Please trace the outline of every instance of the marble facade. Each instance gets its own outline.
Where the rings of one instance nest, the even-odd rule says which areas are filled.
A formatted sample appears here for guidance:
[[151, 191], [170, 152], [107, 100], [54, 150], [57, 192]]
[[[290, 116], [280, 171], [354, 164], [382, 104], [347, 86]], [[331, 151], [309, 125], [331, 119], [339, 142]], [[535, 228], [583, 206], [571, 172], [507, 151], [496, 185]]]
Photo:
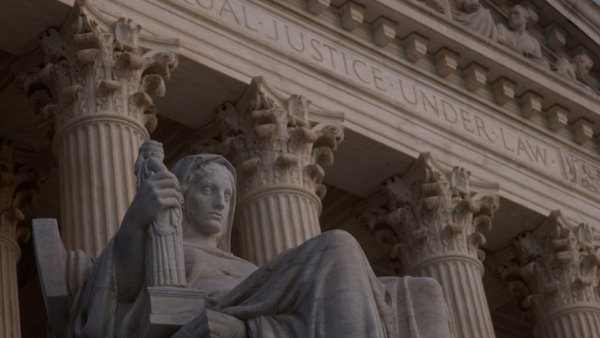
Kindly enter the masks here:
[[148, 139], [163, 142], [166, 166], [170, 168], [184, 155], [214, 152], [228, 158], [240, 175], [232, 247], [233, 253], [259, 266], [280, 253], [328, 230], [343, 229], [355, 235], [377, 275], [434, 277], [442, 287], [456, 337], [597, 337], [600, 308], [597, 253], [600, 241], [600, 152], [597, 138], [600, 122], [600, 78], [596, 55], [600, 55], [600, 6], [591, 0], [511, 1], [233, 0], [38, 0], [7, 6], [0, 28], [0, 119], [1, 157], [0, 303], [10, 305], [0, 308], [0, 337], [45, 337], [46, 322], [28, 230], [32, 218], [56, 218], [67, 250], [80, 250], [96, 258], [112, 238], [135, 194], [134, 164], [138, 147]]

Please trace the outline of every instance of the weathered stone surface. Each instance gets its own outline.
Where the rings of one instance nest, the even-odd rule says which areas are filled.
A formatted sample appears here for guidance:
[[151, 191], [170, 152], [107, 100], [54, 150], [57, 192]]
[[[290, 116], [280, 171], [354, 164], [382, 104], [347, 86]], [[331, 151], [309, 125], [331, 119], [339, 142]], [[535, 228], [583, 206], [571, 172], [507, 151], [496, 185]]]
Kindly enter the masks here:
[[[394, 176], [384, 183], [383, 188], [389, 198], [386, 208], [369, 211], [360, 216], [364, 224], [373, 232], [380, 242], [391, 244], [390, 258], [399, 262], [399, 269], [403, 274], [436, 278], [443, 287], [450, 311], [454, 335], [458, 337], [466, 336], [479, 337], [495, 337], [483, 289], [482, 283], [484, 252], [478, 247], [486, 242], [482, 230], [489, 232], [492, 226], [491, 221], [494, 211], [499, 207], [499, 197], [495, 193], [498, 189], [497, 185], [471, 181], [470, 172], [458, 166], [449, 171], [443, 169], [429, 154], [425, 152], [402, 177]], [[479, 326], [471, 326], [471, 322], [478, 322]]]
[[43, 67], [30, 69], [18, 75], [15, 81], [30, 98], [31, 103], [45, 119], [52, 121], [53, 150], [59, 161], [61, 210], [64, 219], [65, 243], [68, 249], [80, 249], [93, 256], [99, 255], [117, 229], [134, 194], [135, 186], [130, 165], [139, 147], [156, 127], [156, 109], [150, 94], [165, 96], [165, 81], [177, 64], [178, 41], [155, 39], [150, 50], [146, 48], [145, 38], [140, 36], [141, 27], [129, 19], [121, 18], [114, 22], [108, 22], [89, 5], [77, 2], [69, 18], [60, 30], [50, 29], [40, 39], [43, 56]]
[[220, 107], [215, 116], [221, 131], [221, 136], [217, 139], [192, 140], [191, 153], [218, 153], [229, 159], [239, 173], [238, 203], [235, 227], [240, 231], [242, 247], [242, 257], [258, 265], [263, 264], [282, 251], [297, 246], [321, 232], [318, 217], [321, 211], [321, 200], [327, 191], [323, 182], [325, 172], [321, 165], [332, 165], [334, 160], [334, 152], [343, 140], [343, 114], [313, 109], [307, 97], [296, 95], [282, 97], [261, 78], [255, 78], [246, 92], [235, 105], [227, 103]]
[[597, 253], [597, 246], [592, 243], [594, 230], [589, 224], [582, 223], [575, 227], [563, 218], [559, 211], [553, 211], [535, 231], [522, 233], [513, 243], [518, 251], [518, 259], [504, 263], [502, 268], [495, 270], [509, 289], [512, 296], [518, 299], [531, 318], [535, 321], [534, 336], [542, 338], [553, 337], [580, 337], [584, 331], [584, 336], [595, 337], [600, 336], [600, 328], [598, 322], [600, 315], [600, 298], [597, 291], [598, 285], [598, 269], [600, 258]]
[[[121, 228], [100, 257], [94, 261], [70, 252], [64, 257], [64, 249], [57, 240], [55, 222], [50, 228], [42, 221], [36, 224], [35, 236], [50, 232], [55, 235], [36, 239], [37, 254], [41, 263], [49, 257], [50, 266], [41, 266], [42, 283], [48, 300], [49, 290], [64, 296], [65, 285], [70, 296], [68, 322], [53, 322], [56, 332], [78, 332], [89, 337], [135, 337], [139, 334], [148, 337], [186, 336], [211, 337], [216, 335], [234, 337], [248, 336], [265, 337], [317, 337], [341, 337], [363, 332], [374, 337], [406, 336], [451, 338], [447, 310], [439, 284], [430, 278], [376, 278], [361, 248], [352, 236], [342, 231], [329, 231], [309, 240], [300, 246], [280, 254], [260, 268], [228, 253], [236, 199], [236, 175], [232, 165], [219, 155], [194, 155], [185, 157], [174, 166], [172, 174], [160, 170], [143, 179]], [[154, 231], [151, 222], [164, 220], [164, 212], [173, 208], [182, 210], [183, 243], [175, 244], [183, 247], [185, 258], [187, 287], [157, 286], [148, 287], [147, 275], [152, 279], [159, 265], [143, 266], [149, 252], [144, 248], [148, 231]], [[153, 155], [147, 157], [142, 147], [140, 163], [151, 168]], [[47, 281], [48, 274], [58, 273], [58, 281]], [[64, 309], [63, 304], [48, 303], [48, 311], [53, 312], [52, 304]], [[56, 249], [57, 244], [59, 253], [49, 252], [47, 258], [44, 251]], [[104, 313], [104, 316], [89, 316], [88, 313]], [[142, 313], [141, 323], [133, 314]], [[127, 305], [128, 309], [121, 312], [115, 310]], [[321, 314], [314, 313], [316, 303]], [[170, 266], [175, 272], [178, 266]]]

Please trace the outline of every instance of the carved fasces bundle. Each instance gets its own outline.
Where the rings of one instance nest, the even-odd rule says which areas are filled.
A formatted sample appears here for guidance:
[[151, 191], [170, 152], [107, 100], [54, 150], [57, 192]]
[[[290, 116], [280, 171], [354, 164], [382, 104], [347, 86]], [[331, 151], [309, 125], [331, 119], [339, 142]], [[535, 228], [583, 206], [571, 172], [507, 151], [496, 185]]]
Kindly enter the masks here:
[[[182, 212], [180, 208], [167, 208], [160, 213], [147, 228], [146, 253], [146, 283], [147, 287], [160, 286], [182, 287], [186, 286], [185, 268], [183, 252], [182, 227]], [[143, 182], [156, 172], [168, 170], [163, 163], [164, 155], [162, 144], [155, 141], [146, 141], [141, 145], [135, 165], [135, 171], [137, 178], [138, 189], [142, 186]]]

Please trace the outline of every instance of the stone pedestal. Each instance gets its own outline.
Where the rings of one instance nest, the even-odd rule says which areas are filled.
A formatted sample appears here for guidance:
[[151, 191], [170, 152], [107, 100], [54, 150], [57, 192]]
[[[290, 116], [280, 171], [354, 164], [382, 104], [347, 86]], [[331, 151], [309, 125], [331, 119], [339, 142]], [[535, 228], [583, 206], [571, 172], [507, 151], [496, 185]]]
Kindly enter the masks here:
[[510, 290], [517, 290], [512, 294], [519, 297], [530, 318], [535, 321], [534, 338], [551, 338], [600, 337], [600, 296], [598, 292], [600, 257], [598, 253], [598, 247], [593, 244], [593, 228], [586, 224], [574, 226], [564, 219], [559, 212], [555, 210], [534, 233], [526, 232], [515, 239], [515, 245], [519, 252], [518, 263], [509, 266], [501, 275]]
[[248, 89], [236, 104], [224, 104], [215, 115], [222, 132], [219, 140], [200, 140], [192, 150], [196, 152], [215, 153], [225, 156], [234, 166], [238, 173], [238, 183], [237, 204], [234, 225], [240, 233], [242, 257], [260, 266], [282, 251], [292, 248], [321, 233], [318, 217], [321, 211], [321, 200], [327, 191], [323, 184], [324, 170], [319, 164], [333, 164], [333, 152], [343, 138], [343, 114], [318, 111], [310, 108], [310, 102], [302, 96], [294, 95], [285, 99], [276, 91], [268, 86], [262, 78], [254, 78]]
[[164, 79], [168, 79], [171, 71], [176, 65], [177, 40], [152, 39], [151, 50], [144, 48], [144, 38], [140, 36], [140, 27], [127, 18], [109, 23], [91, 8], [76, 3], [71, 16], [60, 31], [50, 29], [41, 39], [44, 56], [44, 68], [17, 76], [17, 81], [29, 95], [32, 103], [44, 117], [52, 120], [54, 129], [53, 147], [60, 166], [61, 225], [65, 245], [68, 250], [80, 249], [93, 257], [99, 255], [118, 228], [128, 206], [135, 194], [135, 182], [133, 166], [139, 146], [150, 137], [148, 133], [156, 127], [155, 108], [149, 94], [153, 92], [160, 96], [165, 94]]
[[493, 213], [499, 207], [499, 198], [496, 194], [498, 188], [496, 184], [471, 181], [469, 172], [462, 168], [456, 167], [449, 171], [444, 170], [428, 153], [424, 153], [402, 177], [395, 176], [384, 183], [384, 189], [389, 198], [388, 206], [383, 209], [372, 210], [362, 215], [362, 220], [369, 229], [374, 232], [379, 240], [394, 245], [390, 253], [391, 258], [399, 262], [401, 272], [405, 275], [431, 277], [437, 280], [442, 287], [449, 308], [455, 337], [495, 337], [488, 306], [482, 283], [484, 253], [477, 248], [486, 241], [480, 230], [490, 230]]

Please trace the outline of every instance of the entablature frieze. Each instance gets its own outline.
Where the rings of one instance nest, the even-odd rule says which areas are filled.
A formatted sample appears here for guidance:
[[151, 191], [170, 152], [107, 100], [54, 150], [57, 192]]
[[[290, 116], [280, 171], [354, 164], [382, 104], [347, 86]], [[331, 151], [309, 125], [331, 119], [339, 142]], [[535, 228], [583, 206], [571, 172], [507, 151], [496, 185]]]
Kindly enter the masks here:
[[[549, 99], [581, 99], [578, 106], [585, 105], [591, 109], [600, 108], [595, 95], [579, 89], [551, 71], [539, 68], [535, 63], [512, 54], [502, 46], [490, 46], [480, 37], [468, 35], [463, 27], [446, 22], [428, 9], [406, 3], [389, 4], [404, 7], [423, 30], [417, 34], [411, 34], [407, 39], [414, 42], [414, 49], [405, 49], [401, 40], [393, 38], [384, 49], [369, 41], [369, 32], [363, 23], [351, 32], [341, 29], [336, 12], [329, 9], [317, 17], [294, 3], [268, 3], [240, 0], [138, 0], [123, 4], [106, 1], [97, 3], [103, 13], [115, 16], [127, 11], [153, 34], [181, 37], [181, 54], [246, 82], [253, 76], [262, 74], [276, 78], [275, 86], [288, 94], [309, 93], [318, 107], [347, 112], [345, 127], [386, 139], [413, 155], [426, 150], [449, 152], [454, 163], [466, 160], [481, 167], [473, 171], [480, 177], [483, 171], [496, 177], [481, 177], [490, 180], [507, 182], [501, 189], [517, 186], [519, 191], [509, 191], [508, 196], [518, 195], [538, 205], [538, 210], [555, 207], [566, 200], [564, 209], [581, 210], [584, 218], [600, 219], [592, 205], [600, 202], [600, 195], [580, 178], [569, 179], [568, 154], [575, 154], [584, 163], [597, 164], [597, 146], [590, 139], [580, 145], [572, 140], [573, 133], [567, 128], [550, 131], [546, 117], [538, 113], [528, 120], [521, 116], [521, 102], [515, 98], [528, 91], [524, 84], [531, 84], [537, 93], [547, 90], [563, 94], [544, 95], [544, 102], [536, 102], [531, 94], [530, 109], [545, 109]], [[468, 67], [473, 78], [481, 83], [475, 93], [463, 86], [465, 57], [475, 58], [482, 55], [496, 64], [515, 64], [510, 72], [498, 67]], [[451, 37], [445, 40], [452, 45], [447, 54], [437, 57], [446, 63], [436, 67], [434, 56], [428, 51], [441, 49], [441, 39], [431, 39], [441, 33]], [[494, 97], [494, 86], [503, 95], [511, 96], [504, 105], [497, 104], [498, 94]], [[554, 101], [549, 111], [556, 111], [556, 119], [560, 124], [564, 117]], [[437, 74], [453, 67], [453, 53], [459, 56], [455, 67], [444, 77]], [[405, 51], [417, 56], [416, 62], [403, 58]], [[373, 190], [351, 191], [360, 196], [368, 196]], [[579, 112], [583, 109], [571, 111], [567, 124]], [[429, 24], [447, 31], [427, 28]], [[508, 80], [498, 82], [500, 73]], [[546, 199], [552, 200], [553, 206], [546, 206]], [[386, 35], [385, 22], [380, 24]], [[367, 7], [365, 21], [370, 19]], [[523, 182], [530, 182], [531, 186], [523, 186]], [[447, 156], [441, 160], [449, 164]]]

